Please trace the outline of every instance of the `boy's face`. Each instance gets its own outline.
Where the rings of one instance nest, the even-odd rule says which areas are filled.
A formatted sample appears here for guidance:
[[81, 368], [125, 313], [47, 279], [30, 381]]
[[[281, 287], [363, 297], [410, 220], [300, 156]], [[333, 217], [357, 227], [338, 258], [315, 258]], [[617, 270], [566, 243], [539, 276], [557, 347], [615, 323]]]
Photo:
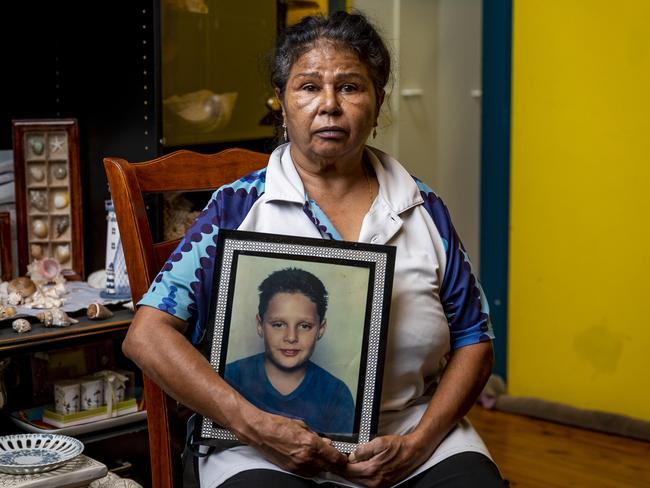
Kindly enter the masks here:
[[309, 298], [301, 293], [283, 293], [276, 293], [268, 303], [268, 307], [263, 317], [257, 316], [257, 334], [264, 339], [267, 360], [280, 369], [290, 371], [305, 367], [314, 350], [316, 342], [324, 333], [326, 326], [326, 320], [321, 321], [318, 315], [316, 304]]

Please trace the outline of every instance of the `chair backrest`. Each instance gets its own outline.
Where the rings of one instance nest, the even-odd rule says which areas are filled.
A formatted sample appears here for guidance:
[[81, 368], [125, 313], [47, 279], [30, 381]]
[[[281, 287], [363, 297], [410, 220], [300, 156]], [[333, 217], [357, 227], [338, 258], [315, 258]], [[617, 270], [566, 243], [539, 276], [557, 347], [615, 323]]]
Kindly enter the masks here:
[[[182, 150], [146, 162], [132, 163], [120, 158], [104, 158], [104, 165], [118, 222], [133, 302], [138, 302], [181, 239], [154, 243], [147, 216], [143, 194], [151, 193], [178, 192], [213, 190], [267, 165], [269, 155], [235, 148], [208, 155]], [[185, 439], [185, 424], [180, 418], [182, 408], [145, 374], [144, 379], [144, 392], [147, 411], [152, 479], [155, 488], [181, 486], [181, 455]]]

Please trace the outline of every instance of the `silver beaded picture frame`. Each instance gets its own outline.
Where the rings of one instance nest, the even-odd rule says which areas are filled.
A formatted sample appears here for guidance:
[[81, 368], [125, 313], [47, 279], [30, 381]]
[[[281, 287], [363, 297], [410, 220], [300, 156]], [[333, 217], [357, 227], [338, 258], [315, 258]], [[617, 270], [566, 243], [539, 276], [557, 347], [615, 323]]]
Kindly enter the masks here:
[[[276, 235], [251, 232], [222, 230], [218, 236], [211, 304], [202, 350], [216, 372], [256, 406], [271, 413], [301, 420], [313, 431], [332, 440], [333, 445], [342, 452], [351, 453], [358, 445], [371, 441], [377, 431], [395, 257], [395, 248], [391, 246]], [[261, 312], [263, 282], [272, 275], [283, 280], [287, 269], [316, 277], [326, 290], [326, 310], [318, 327], [318, 339], [298, 339], [296, 330], [310, 330], [310, 325], [288, 318], [285, 325], [279, 302], [268, 301], [297, 292], [282, 290], [267, 294], [266, 310], [271, 310], [271, 303], [276, 303], [272, 319], [266, 319], [271, 313]], [[207, 417], [199, 417], [194, 434], [193, 443], [223, 447], [240, 444], [235, 434]], [[294, 390], [277, 391], [274, 373], [293, 373], [303, 369], [307, 371]], [[327, 388], [337, 392], [323, 398], [323, 390]], [[314, 309], [316, 301], [310, 294]], [[348, 402], [351, 395], [353, 407]]]

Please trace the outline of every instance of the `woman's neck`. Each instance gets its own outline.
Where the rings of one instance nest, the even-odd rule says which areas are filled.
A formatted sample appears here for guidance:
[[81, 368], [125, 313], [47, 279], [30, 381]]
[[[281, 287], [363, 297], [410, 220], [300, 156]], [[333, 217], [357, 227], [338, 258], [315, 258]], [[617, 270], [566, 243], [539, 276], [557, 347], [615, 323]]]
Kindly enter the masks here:
[[359, 236], [363, 220], [378, 193], [379, 185], [369, 162], [365, 163], [363, 151], [355, 160], [347, 160], [344, 165], [333, 162], [329, 164], [306, 163], [294, 160], [295, 166], [302, 180], [307, 195], [316, 202], [337, 230], [343, 239], [349, 241], [357, 241]]

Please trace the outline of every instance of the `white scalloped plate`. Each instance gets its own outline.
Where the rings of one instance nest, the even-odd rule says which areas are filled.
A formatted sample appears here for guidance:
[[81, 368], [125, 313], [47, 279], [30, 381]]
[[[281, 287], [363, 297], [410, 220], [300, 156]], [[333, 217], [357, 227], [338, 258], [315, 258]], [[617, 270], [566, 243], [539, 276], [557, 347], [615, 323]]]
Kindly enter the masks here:
[[78, 440], [68, 436], [53, 434], [20, 434], [18, 435], [0, 436], [0, 472], [12, 474], [29, 474], [43, 472], [54, 469], [81, 454], [84, 448], [83, 444]]

